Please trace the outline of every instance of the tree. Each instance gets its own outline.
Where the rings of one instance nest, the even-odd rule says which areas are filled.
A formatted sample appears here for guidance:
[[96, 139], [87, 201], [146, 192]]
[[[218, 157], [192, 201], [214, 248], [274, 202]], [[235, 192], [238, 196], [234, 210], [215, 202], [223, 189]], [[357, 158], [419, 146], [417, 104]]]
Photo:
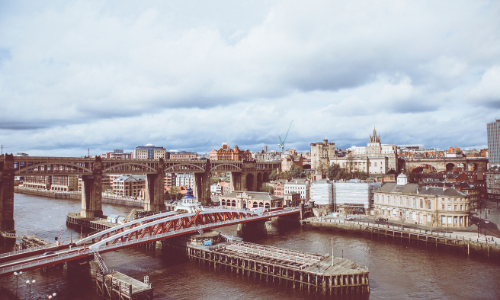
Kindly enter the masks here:
[[292, 178], [301, 178], [302, 174], [302, 170], [299, 166], [295, 165], [293, 165], [290, 171], [290, 174]]
[[220, 177], [211, 177], [210, 180], [210, 184], [212, 185], [217, 183], [220, 182]]
[[262, 183], [261, 190], [263, 192], [269, 192], [267, 193], [273, 194], [274, 192], [274, 188], [266, 183]]
[[177, 186], [173, 186], [169, 191], [169, 193], [171, 197], [171, 199], [176, 200], [180, 199], [179, 195], [180, 196], [182, 196], [180, 192], [180, 188]]
[[278, 175], [276, 170], [273, 170], [269, 175], [269, 177], [268, 175], [269, 180], [273, 181], [276, 180]]

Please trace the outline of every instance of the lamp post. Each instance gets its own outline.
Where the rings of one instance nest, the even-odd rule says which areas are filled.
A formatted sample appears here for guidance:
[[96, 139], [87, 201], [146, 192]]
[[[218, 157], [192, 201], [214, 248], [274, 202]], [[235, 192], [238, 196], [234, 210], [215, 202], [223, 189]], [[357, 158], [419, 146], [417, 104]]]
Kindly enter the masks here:
[[50, 296], [49, 294], [47, 298], [50, 299], [54, 298], [57, 294], [56, 293], [52, 293]]
[[16, 276], [17, 280], [16, 293], [16, 297], [18, 293], [18, 284], [19, 276], [22, 275], [23, 272], [21, 270], [18, 274], [18, 272], [14, 272], [15, 277]]
[[33, 279], [34, 280], [29, 281], [31, 280], [27, 280], [26, 283], [29, 287], [29, 295], [31, 295], [31, 286], [37, 281]]

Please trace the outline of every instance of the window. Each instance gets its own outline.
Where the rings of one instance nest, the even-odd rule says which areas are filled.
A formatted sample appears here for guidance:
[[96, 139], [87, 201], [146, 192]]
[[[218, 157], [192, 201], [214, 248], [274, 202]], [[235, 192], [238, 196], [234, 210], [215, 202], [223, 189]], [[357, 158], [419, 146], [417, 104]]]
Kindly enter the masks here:
[[431, 201], [429, 200], [427, 200], [427, 209], [431, 209]]
[[415, 209], [416, 205], [416, 199], [413, 199], [413, 205], [412, 205]]
[[460, 205], [460, 209], [462, 212], [463, 208], [463, 205]]
[[451, 211], [451, 205], [448, 205], [448, 211]]
[[420, 208], [423, 208], [423, 201], [424, 200], [420, 199]]
[[454, 205], [454, 209], [456, 212], [457, 208], [457, 205]]
[[445, 206], [446, 205], [442, 204], [442, 210], [445, 210]]
[[399, 203], [401, 207], [403, 205], [403, 201], [401, 196], [400, 198], [400, 203]]

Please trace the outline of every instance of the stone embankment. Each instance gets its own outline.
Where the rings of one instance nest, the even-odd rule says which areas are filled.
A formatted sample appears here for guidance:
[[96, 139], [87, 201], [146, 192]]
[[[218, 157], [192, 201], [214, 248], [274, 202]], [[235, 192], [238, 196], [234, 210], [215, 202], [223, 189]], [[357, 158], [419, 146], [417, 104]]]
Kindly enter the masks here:
[[487, 235], [482, 235], [478, 237], [477, 233], [471, 232], [444, 232], [435, 228], [430, 228], [427, 230], [410, 228], [400, 225], [381, 224], [357, 221], [346, 221], [345, 219], [331, 218], [323, 218], [313, 217], [301, 221], [303, 226], [324, 229], [359, 233], [360, 234], [378, 237], [382, 237], [396, 239], [403, 241], [422, 243], [429, 245], [435, 245], [436, 248], [444, 246], [458, 249], [468, 254], [473, 252], [479, 254], [489, 257], [494, 257], [500, 260], [500, 239]]
[[[14, 192], [17, 193], [45, 197], [60, 199], [70, 199], [81, 200], [81, 192], [76, 191], [68, 192], [64, 192], [45, 190], [29, 188], [18, 187], [14, 187]], [[140, 208], [144, 208], [144, 201], [140, 200], [135, 200], [130, 198], [126, 198], [113, 195], [105, 194], [103, 192], [102, 199], [102, 203], [126, 206]]]

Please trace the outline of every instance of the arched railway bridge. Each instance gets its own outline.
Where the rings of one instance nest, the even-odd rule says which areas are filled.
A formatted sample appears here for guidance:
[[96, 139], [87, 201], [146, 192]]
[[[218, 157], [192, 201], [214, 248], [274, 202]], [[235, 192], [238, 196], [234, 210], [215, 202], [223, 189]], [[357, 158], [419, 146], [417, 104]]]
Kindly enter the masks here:
[[47, 256], [39, 256], [48, 249], [37, 250], [29, 252], [24, 251], [0, 254], [0, 275], [10, 275], [16, 271], [25, 271], [75, 260], [93, 255], [153, 242], [187, 234], [195, 233], [200, 230], [206, 230], [231, 225], [288, 215], [299, 214], [300, 208], [286, 208], [275, 211], [260, 213], [244, 210], [235, 210], [207, 208], [194, 213], [180, 214], [173, 212], [162, 213], [146, 217], [96, 233], [78, 241], [72, 248], [68, 245], [60, 246], [55, 253]]
[[84, 157], [46, 157], [16, 156], [6, 154], [0, 156], [0, 232], [15, 233], [13, 209], [14, 205], [14, 176], [82, 176], [82, 195], [81, 216], [90, 219], [103, 216], [102, 207], [102, 177], [106, 174], [125, 174], [146, 175], [146, 188], [144, 210], [149, 211], [159, 211], [164, 210], [164, 186], [166, 173], [193, 173], [195, 178], [194, 194], [203, 205], [210, 205], [210, 174], [217, 172], [231, 172], [231, 182], [233, 190], [249, 190], [256, 191], [262, 183], [268, 180], [268, 175], [275, 169], [281, 169], [281, 162], [231, 161], [202, 159], [198, 160], [133, 159], [102, 158], [98, 156], [94, 158]]

